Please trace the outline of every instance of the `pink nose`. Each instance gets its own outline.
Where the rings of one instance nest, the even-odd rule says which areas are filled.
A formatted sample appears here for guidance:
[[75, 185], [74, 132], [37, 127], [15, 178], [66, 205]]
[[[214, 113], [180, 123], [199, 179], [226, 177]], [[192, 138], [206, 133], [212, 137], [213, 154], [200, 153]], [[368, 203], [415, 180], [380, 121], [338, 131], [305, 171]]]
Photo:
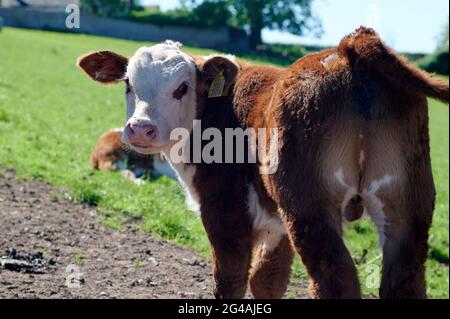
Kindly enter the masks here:
[[127, 124], [126, 129], [126, 135], [130, 143], [143, 144], [148, 143], [153, 141], [157, 138], [158, 134], [158, 128], [154, 125], [140, 121], [132, 121]]

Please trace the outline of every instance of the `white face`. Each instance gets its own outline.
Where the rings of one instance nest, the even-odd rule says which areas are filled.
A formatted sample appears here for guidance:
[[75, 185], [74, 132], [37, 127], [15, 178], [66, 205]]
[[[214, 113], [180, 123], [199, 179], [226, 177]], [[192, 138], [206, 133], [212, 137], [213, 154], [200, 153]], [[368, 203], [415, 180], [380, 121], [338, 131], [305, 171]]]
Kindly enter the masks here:
[[[196, 65], [192, 58], [180, 51], [180, 44], [171, 42], [140, 48], [129, 61], [126, 74], [128, 88], [126, 93], [127, 113], [127, 126], [132, 131], [124, 129], [123, 142], [128, 144], [137, 151], [144, 154], [155, 153], [169, 148], [175, 141], [169, 141], [170, 134], [173, 129], [181, 127], [191, 130], [193, 121], [196, 115]], [[142, 132], [143, 127], [147, 130]]]

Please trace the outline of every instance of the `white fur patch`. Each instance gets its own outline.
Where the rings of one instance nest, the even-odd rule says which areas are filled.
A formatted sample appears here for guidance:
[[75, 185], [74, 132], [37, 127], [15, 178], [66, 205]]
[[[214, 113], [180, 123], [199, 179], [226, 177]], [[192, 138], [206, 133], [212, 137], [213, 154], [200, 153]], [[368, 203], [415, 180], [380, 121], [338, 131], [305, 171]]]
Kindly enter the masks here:
[[355, 196], [359, 194], [361, 196], [363, 205], [365, 209], [378, 229], [380, 241], [380, 246], [383, 247], [385, 242], [385, 230], [386, 224], [384, 208], [384, 203], [377, 197], [377, 193], [383, 188], [391, 185], [394, 180], [394, 177], [390, 175], [386, 175], [382, 178], [371, 182], [368, 188], [365, 188], [359, 193], [356, 186], [351, 186], [346, 183], [342, 167], [335, 172], [335, 177], [338, 184], [339, 185], [347, 190], [341, 204], [341, 213], [343, 213], [349, 201]]
[[176, 164], [170, 163], [170, 165], [175, 172], [181, 185], [182, 185], [185, 190], [186, 196], [186, 204], [188, 209], [196, 213], [200, 214], [200, 199], [198, 191], [194, 188], [193, 181], [196, 171], [195, 165], [187, 165], [183, 163]]
[[362, 171], [364, 167], [365, 157], [365, 153], [362, 149], [360, 152], [359, 158], [359, 162], [358, 160], [360, 170]]
[[125, 170], [121, 170], [121, 174], [125, 177], [130, 180], [134, 183], [139, 186], [141, 186], [145, 183], [143, 179], [135, 177], [135, 173], [133, 171], [126, 169]]
[[383, 247], [386, 239], [385, 232], [386, 223], [384, 209], [384, 204], [376, 195], [377, 192], [384, 187], [388, 186], [394, 181], [394, 177], [390, 175], [386, 175], [381, 179], [372, 181], [369, 188], [362, 191], [361, 196], [363, 199], [366, 208], [369, 215], [378, 229], [379, 234], [380, 246]]
[[235, 55], [227, 54], [212, 54], [210, 55], [202, 57], [207, 61], [213, 58], [218, 57], [222, 57], [227, 59], [233, 62], [234, 63], [236, 63], [236, 57]]
[[[126, 96], [127, 106], [127, 122], [132, 123], [138, 120], [154, 125], [158, 128], [158, 136], [154, 144], [163, 147], [169, 143], [170, 132], [177, 127], [191, 128], [196, 115], [196, 65], [192, 58], [180, 50], [180, 44], [172, 41], [168, 41], [151, 47], [140, 48], [128, 62], [126, 77], [128, 78], [131, 90]], [[185, 96], [180, 99], [174, 98], [174, 92], [185, 83], [189, 88]], [[126, 141], [126, 135], [123, 140]]]
[[127, 165], [126, 160], [121, 160], [123, 159], [116, 161], [116, 166], [117, 170], [122, 171], [127, 169]]
[[335, 172], [335, 177], [337, 181], [340, 186], [347, 189], [341, 204], [341, 213], [343, 214], [348, 203], [352, 198], [358, 194], [357, 187], [348, 185], [345, 181], [343, 170], [341, 167], [340, 169]]
[[328, 69], [332, 66], [331, 65], [340, 57], [335, 53], [328, 56], [323, 60], [321, 62], [322, 66], [327, 69]]
[[248, 202], [249, 212], [253, 220], [253, 229], [255, 233], [257, 233], [258, 242], [266, 252], [269, 252], [277, 247], [283, 235], [287, 235], [287, 231], [284, 225], [280, 219], [271, 215], [261, 206], [258, 195], [254, 187], [251, 183], [248, 188]]
[[178, 177], [176, 173], [173, 169], [169, 162], [160, 159], [159, 155], [155, 155], [153, 158], [153, 169], [155, 174], [156, 172], [156, 175], [163, 176], [167, 176], [172, 178], [176, 180], [178, 179]]
[[381, 179], [372, 181], [372, 182], [369, 188], [369, 193], [374, 194], [379, 191], [382, 187], [387, 186], [391, 184], [394, 178], [394, 177], [390, 175], [386, 175]]

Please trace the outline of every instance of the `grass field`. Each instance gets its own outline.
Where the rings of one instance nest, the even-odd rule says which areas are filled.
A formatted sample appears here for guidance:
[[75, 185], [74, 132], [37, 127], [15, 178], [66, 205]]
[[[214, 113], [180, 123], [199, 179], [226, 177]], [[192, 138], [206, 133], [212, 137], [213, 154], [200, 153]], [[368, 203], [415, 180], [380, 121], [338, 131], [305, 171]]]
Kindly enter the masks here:
[[[16, 168], [19, 178], [37, 178], [66, 190], [73, 200], [98, 206], [107, 225], [119, 228], [126, 215], [142, 218], [142, 228], [156, 235], [164, 237], [178, 244], [191, 247], [206, 256], [209, 252], [208, 243], [199, 219], [185, 208], [183, 191], [177, 183], [164, 177], [147, 183], [145, 187], [138, 187], [123, 178], [120, 174], [94, 172], [89, 167], [89, 158], [91, 150], [99, 135], [110, 128], [124, 125], [125, 110], [122, 86], [103, 87], [86, 78], [74, 65], [78, 56], [89, 51], [104, 49], [111, 49], [124, 54], [132, 54], [138, 47], [151, 44], [82, 35], [74, 35], [6, 28], [0, 34], [0, 166]], [[448, 183], [449, 161], [449, 107], [431, 101], [430, 110], [433, 169], [438, 195], [430, 241], [431, 248], [427, 266], [427, 284], [429, 296], [433, 298], [449, 298], [449, 188]], [[376, 232], [369, 221], [361, 221], [348, 227], [345, 234], [346, 241], [357, 263], [363, 289], [366, 294], [377, 294], [376, 279], [373, 275], [374, 267], [380, 266], [380, 253]], [[294, 279], [306, 279], [305, 271], [297, 260], [294, 271]], [[186, 51], [196, 54], [208, 54], [212, 51], [185, 47]], [[257, 63], [266, 62], [256, 59], [252, 60]]]

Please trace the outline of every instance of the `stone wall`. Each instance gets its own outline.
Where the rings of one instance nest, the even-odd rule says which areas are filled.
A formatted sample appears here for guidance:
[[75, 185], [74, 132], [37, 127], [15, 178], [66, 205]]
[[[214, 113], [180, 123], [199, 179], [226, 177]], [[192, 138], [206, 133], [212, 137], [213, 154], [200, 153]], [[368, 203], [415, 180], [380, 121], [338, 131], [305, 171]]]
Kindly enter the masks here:
[[239, 51], [244, 51], [248, 49], [248, 43], [246, 34], [238, 30], [233, 30], [227, 27], [215, 28], [200, 28], [165, 26], [159, 26], [151, 24], [141, 23], [126, 20], [98, 17], [86, 12], [80, 12], [80, 29], [68, 29], [65, 22], [68, 14], [60, 9], [12, 8], [0, 8], [0, 16], [3, 17], [4, 25], [13, 27], [90, 34], [139, 41], [150, 41], [159, 42], [169, 39], [178, 41], [184, 44], [207, 48], [228, 49]]

